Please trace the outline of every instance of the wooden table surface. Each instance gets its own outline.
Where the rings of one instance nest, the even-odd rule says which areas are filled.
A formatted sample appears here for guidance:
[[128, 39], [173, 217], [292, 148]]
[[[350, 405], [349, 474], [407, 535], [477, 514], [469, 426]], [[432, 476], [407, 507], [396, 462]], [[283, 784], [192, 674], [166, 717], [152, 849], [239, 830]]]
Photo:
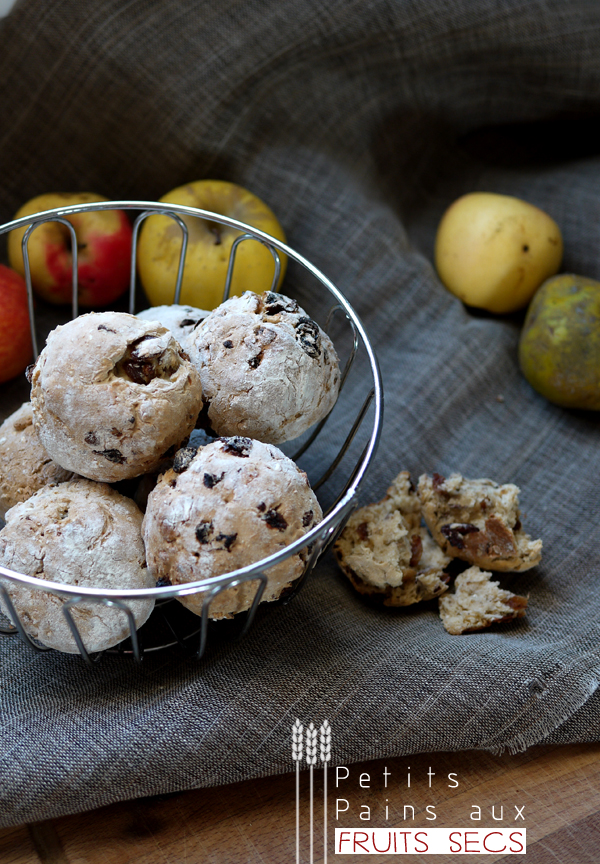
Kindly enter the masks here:
[[[335, 768], [328, 769], [329, 860], [356, 862], [366, 860], [354, 854], [333, 858], [334, 827], [461, 827], [471, 830], [478, 827], [527, 828], [527, 854], [518, 858], [504, 853], [484, 855], [484, 862], [526, 861], [533, 864], [598, 864], [600, 860], [600, 744], [534, 748], [522, 754], [497, 756], [482, 752], [431, 754], [349, 765], [350, 777], [335, 789]], [[5, 864], [201, 864], [294, 864], [296, 859], [295, 808], [295, 777], [293, 773], [218, 788], [193, 791], [112, 805], [95, 811], [0, 831], [0, 863]], [[322, 768], [315, 772], [315, 820], [314, 863], [323, 861]], [[309, 774], [301, 773], [301, 862], [309, 862]], [[429, 855], [426, 861], [472, 861], [472, 855]], [[335, 821], [336, 798], [343, 798], [349, 805], [348, 814]], [[370, 774], [370, 789], [359, 787], [359, 774]], [[437, 821], [426, 821], [428, 804], [435, 806]], [[481, 822], [469, 819], [475, 805], [482, 808]], [[359, 813], [370, 807], [371, 822], [359, 820]], [[456, 774], [459, 787], [449, 788], [448, 773]], [[384, 767], [390, 772], [387, 789], [383, 784]], [[383, 855], [372, 855], [373, 863], [389, 859]], [[415, 861], [422, 856], [408, 854], [402, 860]], [[429, 789], [428, 770], [435, 772]], [[405, 786], [410, 766], [411, 788]], [[515, 808], [520, 808], [525, 820], [519, 819]]]

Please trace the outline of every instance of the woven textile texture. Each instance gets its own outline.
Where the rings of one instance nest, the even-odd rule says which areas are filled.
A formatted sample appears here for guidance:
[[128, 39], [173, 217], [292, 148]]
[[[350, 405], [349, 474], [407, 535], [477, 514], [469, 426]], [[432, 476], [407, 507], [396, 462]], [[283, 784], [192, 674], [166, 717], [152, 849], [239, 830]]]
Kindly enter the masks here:
[[[561, 226], [565, 241], [564, 270], [599, 278], [600, 160], [595, 130], [600, 103], [600, 5], [582, 0], [327, 0], [180, 0], [169, 4], [154, 0], [22, 0], [0, 26], [0, 221], [8, 221], [23, 202], [41, 192], [91, 190], [112, 198], [153, 200], [186, 181], [212, 176], [237, 182], [263, 197], [280, 217], [291, 245], [322, 269], [354, 303], [379, 354], [387, 398], [381, 447], [360, 493], [363, 504], [381, 496], [396, 471], [461, 473], [519, 484], [527, 531], [545, 541], [542, 566], [503, 582], [530, 597], [527, 617], [503, 628], [461, 637], [447, 635], [433, 606], [384, 612], [362, 603], [327, 557], [292, 604], [263, 613], [243, 644], [219, 643], [199, 665], [170, 653], [148, 658], [140, 669], [110, 656], [90, 672], [77, 658], [53, 653], [33, 655], [14, 638], [0, 639], [0, 825], [40, 820], [138, 796], [219, 784], [293, 769], [290, 746], [293, 720], [332, 723], [332, 763], [428, 751], [474, 748], [517, 751], [539, 742], [595, 741], [600, 733], [595, 692], [600, 674], [600, 525], [598, 417], [553, 407], [532, 391], [519, 373], [515, 354], [521, 318], [474, 315], [440, 286], [431, 262], [436, 224], [448, 203], [467, 190], [490, 190], [522, 197], [546, 210]], [[2, 418], [28, 397], [24, 381], [0, 387]], [[325, 439], [328, 448], [355, 406], [347, 404]]]

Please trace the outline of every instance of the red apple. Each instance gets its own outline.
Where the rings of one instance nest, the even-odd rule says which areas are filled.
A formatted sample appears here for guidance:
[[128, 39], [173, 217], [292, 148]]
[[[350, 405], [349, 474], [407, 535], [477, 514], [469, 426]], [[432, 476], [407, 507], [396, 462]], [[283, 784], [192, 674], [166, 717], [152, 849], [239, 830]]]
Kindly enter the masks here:
[[[129, 284], [132, 229], [125, 212], [120, 210], [77, 213], [66, 217], [75, 229], [78, 246], [79, 304], [86, 307], [101, 307], [111, 303], [127, 289]], [[44, 299], [55, 304], [71, 302], [72, 293], [72, 268], [71, 237], [68, 227], [58, 222], [47, 222], [38, 226], [30, 236], [28, 245], [33, 289]], [[20, 208], [14, 218], [19, 218], [46, 210], [83, 203], [106, 201], [104, 197], [91, 193], [53, 193], [35, 197]], [[8, 242], [9, 264], [24, 276], [24, 267], [21, 244], [26, 228], [10, 231]]]
[[32, 348], [26, 287], [24, 279], [17, 273], [8, 267], [0, 264], [0, 384], [23, 372], [32, 358]]

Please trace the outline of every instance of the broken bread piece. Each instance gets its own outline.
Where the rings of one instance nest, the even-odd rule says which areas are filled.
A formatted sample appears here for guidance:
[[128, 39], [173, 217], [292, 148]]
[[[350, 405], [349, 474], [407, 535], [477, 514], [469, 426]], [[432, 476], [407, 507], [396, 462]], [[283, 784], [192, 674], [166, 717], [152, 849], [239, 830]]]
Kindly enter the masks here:
[[493, 573], [481, 571], [477, 566], [472, 566], [457, 577], [455, 582], [454, 593], [445, 595], [439, 599], [439, 612], [444, 626], [448, 633], [454, 635], [481, 630], [495, 624], [509, 621], [524, 616], [528, 601], [526, 597], [520, 596], [499, 587], [499, 583], [490, 581]]
[[335, 544], [334, 549], [340, 567], [358, 592], [364, 595], [382, 598], [385, 606], [405, 606], [436, 597], [447, 590], [449, 578], [443, 571], [450, 560], [438, 547], [421, 524], [420, 503], [408, 471], [403, 471], [397, 476], [381, 501], [361, 508], [353, 514]]
[[434, 473], [432, 477], [424, 475], [419, 478], [418, 491], [424, 519], [435, 540], [447, 555], [492, 571], [525, 571], [537, 565], [541, 561], [542, 540], [532, 540], [522, 529], [518, 503], [519, 488], [513, 484], [500, 485], [489, 479], [469, 480], [454, 472], [447, 478]]

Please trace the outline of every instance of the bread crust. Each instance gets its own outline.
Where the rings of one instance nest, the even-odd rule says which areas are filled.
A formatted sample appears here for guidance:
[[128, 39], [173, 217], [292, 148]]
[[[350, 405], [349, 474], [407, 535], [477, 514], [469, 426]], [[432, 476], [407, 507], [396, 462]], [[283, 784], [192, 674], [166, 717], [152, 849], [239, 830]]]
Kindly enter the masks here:
[[136, 317], [142, 320], [157, 322], [170, 331], [178, 342], [183, 346], [186, 339], [203, 320], [209, 316], [210, 312], [187, 305], [180, 305], [174, 304], [151, 307], [137, 313]]
[[4, 519], [7, 511], [17, 504], [25, 501], [40, 489], [49, 484], [64, 482], [74, 478], [75, 474], [64, 469], [53, 461], [39, 440], [34, 428], [31, 402], [26, 402], [0, 425], [0, 518]]

